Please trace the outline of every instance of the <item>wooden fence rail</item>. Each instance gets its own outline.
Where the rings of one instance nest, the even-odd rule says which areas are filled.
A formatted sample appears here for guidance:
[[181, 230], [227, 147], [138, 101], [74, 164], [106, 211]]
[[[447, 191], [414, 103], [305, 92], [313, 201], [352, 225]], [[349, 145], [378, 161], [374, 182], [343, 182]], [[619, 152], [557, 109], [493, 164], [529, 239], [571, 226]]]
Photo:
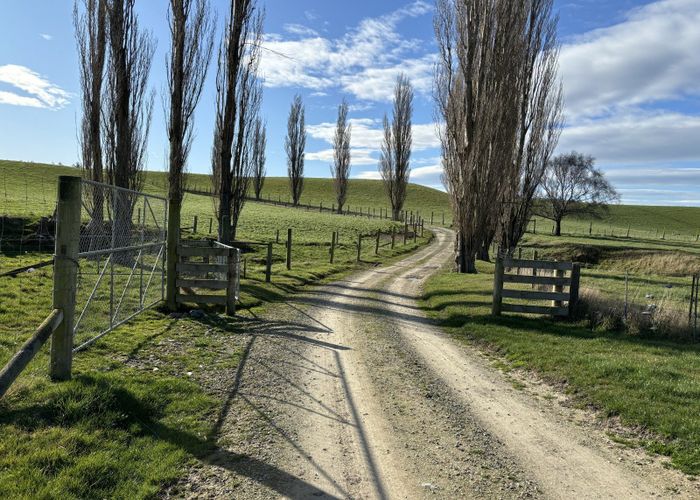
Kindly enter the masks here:
[[[571, 315], [579, 297], [580, 265], [575, 263], [504, 258], [499, 256], [496, 260], [494, 279], [492, 314], [499, 316], [503, 312], [560, 316], [566, 317]], [[511, 299], [531, 302], [536, 301], [552, 301], [550, 306], [527, 304], [520, 304], [504, 303], [502, 299]], [[528, 284], [541, 289], [506, 289], [505, 284]], [[536, 273], [539, 269], [553, 272], [555, 276], [547, 276]], [[532, 270], [530, 275], [520, 273], [521, 268]], [[517, 268], [517, 274], [511, 274], [506, 272]], [[541, 287], [551, 287], [551, 290], [542, 290]]]

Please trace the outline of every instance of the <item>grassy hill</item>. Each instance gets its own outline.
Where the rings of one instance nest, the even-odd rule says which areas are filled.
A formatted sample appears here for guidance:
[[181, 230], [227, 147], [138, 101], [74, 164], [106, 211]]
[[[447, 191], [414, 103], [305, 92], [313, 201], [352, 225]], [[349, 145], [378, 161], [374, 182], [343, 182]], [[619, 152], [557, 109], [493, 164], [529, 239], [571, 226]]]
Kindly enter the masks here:
[[[563, 233], [571, 235], [588, 235], [589, 231], [598, 236], [625, 236], [629, 229], [631, 237], [644, 238], [661, 238], [686, 240], [695, 239], [700, 232], [700, 207], [685, 207], [614, 205], [601, 218], [581, 217], [569, 217], [562, 222]], [[46, 215], [52, 211], [55, 201], [56, 178], [60, 175], [77, 175], [76, 169], [70, 167], [13, 161], [0, 160], [0, 214], [33, 216]], [[443, 211], [447, 223], [451, 223], [451, 214], [448, 197], [444, 192], [411, 183], [408, 190], [406, 209], [420, 212], [428, 220], [432, 211], [436, 223], [442, 222]], [[387, 200], [381, 181], [371, 180], [350, 180], [348, 204], [352, 210], [361, 209], [387, 209]], [[304, 204], [330, 206], [336, 201], [331, 179], [312, 178], [306, 180], [301, 202]], [[285, 201], [289, 199], [288, 180], [284, 178], [267, 178], [262, 198]], [[166, 175], [162, 172], [146, 172], [145, 191], [161, 194], [165, 193]], [[200, 190], [209, 190], [211, 186], [209, 176], [201, 174], [192, 174], [188, 176], [188, 187]], [[186, 208], [186, 212], [199, 212], [200, 217], [210, 216], [212, 212], [212, 202], [199, 202], [196, 208]], [[551, 232], [552, 222], [536, 217], [538, 234]]]

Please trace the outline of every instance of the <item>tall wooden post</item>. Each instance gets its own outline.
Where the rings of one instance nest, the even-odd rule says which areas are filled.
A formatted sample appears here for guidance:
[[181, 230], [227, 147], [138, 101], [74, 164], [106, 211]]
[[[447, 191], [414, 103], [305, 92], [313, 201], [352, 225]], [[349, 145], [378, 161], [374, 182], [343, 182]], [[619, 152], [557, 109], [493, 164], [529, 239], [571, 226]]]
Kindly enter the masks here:
[[195, 234], [197, 233], [198, 225], [198, 217], [196, 214], [193, 218], [193, 227], [192, 225], [193, 234]]
[[287, 245], [287, 253], [286, 264], [287, 270], [291, 270], [291, 266], [292, 264], [291, 260], [292, 256], [292, 228], [288, 228]]
[[209, 228], [208, 234], [210, 234], [212, 233], [213, 225], [213, 217], [210, 217]]
[[358, 233], [357, 250], [357, 262], [360, 262], [361, 260], [361, 250], [362, 238], [362, 234], [360, 233]]
[[570, 293], [569, 302], [569, 315], [572, 315], [579, 299], [580, 281], [580, 264], [574, 264], [571, 273]]
[[279, 233], [280, 233], [279, 229], [277, 229], [276, 234], [276, 243], [279, 244]]
[[80, 177], [60, 176], [58, 185], [57, 208], [57, 221], [55, 247], [53, 302], [53, 308], [61, 310], [63, 314], [63, 320], [53, 334], [51, 343], [49, 376], [54, 380], [67, 380], [71, 378], [75, 303], [76, 299], [81, 212], [81, 181]]
[[377, 233], [376, 238], [375, 251], [375, 255], [378, 255], [379, 253], [379, 249], [381, 234], [381, 230], [378, 230]]
[[268, 243], [267, 246], [266, 272], [266, 282], [269, 283], [271, 282], [272, 256], [272, 243]]
[[492, 305], [492, 314], [495, 316], [500, 316], [502, 308], [502, 294], [503, 288], [504, 264], [501, 255], [497, 255], [495, 264]]
[[332, 234], [331, 244], [330, 251], [330, 263], [333, 264], [334, 262], [334, 257], [336, 241], [336, 234], [335, 230]]

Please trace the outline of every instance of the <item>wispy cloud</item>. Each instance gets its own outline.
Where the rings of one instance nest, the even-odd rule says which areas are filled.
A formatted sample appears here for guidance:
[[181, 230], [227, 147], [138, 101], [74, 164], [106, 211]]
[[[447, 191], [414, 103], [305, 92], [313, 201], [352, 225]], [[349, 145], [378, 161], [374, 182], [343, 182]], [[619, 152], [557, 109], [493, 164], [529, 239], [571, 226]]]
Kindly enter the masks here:
[[432, 5], [422, 0], [417, 0], [381, 17], [363, 19], [357, 26], [338, 38], [332, 39], [320, 36], [315, 30], [302, 25], [286, 25], [284, 30], [298, 38], [291, 39], [279, 34], [266, 35], [264, 44], [268, 50], [264, 52], [261, 66], [267, 87], [302, 87], [317, 91], [336, 88], [349, 93], [362, 100], [371, 101], [389, 101], [396, 74], [403, 72], [408, 74], [418, 92], [428, 94], [431, 87], [434, 55], [426, 53], [422, 41], [405, 38], [398, 33], [397, 26], [404, 19], [422, 16], [432, 12]]
[[8, 84], [22, 92], [0, 91], [0, 104], [4, 104], [51, 109], [55, 110], [65, 107], [69, 102], [70, 94], [44, 77], [24, 66], [8, 64], [0, 67], [0, 83]]
[[45, 40], [49, 41], [53, 39], [53, 36], [49, 34], [44, 33], [40, 33], [39, 36]]

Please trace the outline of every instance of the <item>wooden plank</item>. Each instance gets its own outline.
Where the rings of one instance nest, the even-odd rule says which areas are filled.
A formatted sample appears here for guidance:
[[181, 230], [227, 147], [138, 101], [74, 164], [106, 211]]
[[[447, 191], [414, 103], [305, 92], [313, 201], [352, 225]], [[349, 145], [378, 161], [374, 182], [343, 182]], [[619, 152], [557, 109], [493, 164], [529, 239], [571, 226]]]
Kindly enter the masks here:
[[502, 298], [508, 298], [526, 300], [550, 300], [569, 301], [569, 294], [564, 292], [552, 292], [528, 290], [512, 290], [504, 289], [502, 292]]
[[221, 305], [226, 305], [227, 299], [226, 295], [211, 295], [189, 294], [178, 294], [176, 299], [178, 303], [191, 303], [198, 304]]
[[542, 261], [518, 259], [509, 259], [504, 261], [504, 268], [516, 268], [537, 269], [558, 270], [569, 271], [573, 269], [573, 263], [569, 262]]
[[224, 264], [216, 264], [194, 263], [178, 263], [176, 267], [178, 273], [182, 272], [187, 273], [226, 273], [228, 270], [228, 265]]
[[177, 279], [176, 284], [177, 287], [192, 288], [200, 288], [212, 290], [226, 290], [228, 286], [228, 282], [224, 280], [202, 279]]
[[568, 316], [568, 307], [556, 307], [540, 306], [522, 305], [518, 305], [503, 303], [501, 307], [503, 312], [508, 312], [543, 315], [562, 316]]
[[507, 283], [516, 283], [542, 285], [553, 285], [568, 286], [570, 282], [570, 278], [564, 277], [535, 276], [515, 275], [507, 274], [503, 276], [503, 281]]
[[188, 257], [197, 256], [204, 257], [208, 256], [219, 257], [228, 255], [228, 249], [224, 248], [200, 247], [196, 247], [178, 246], [178, 256], [184, 256]]

